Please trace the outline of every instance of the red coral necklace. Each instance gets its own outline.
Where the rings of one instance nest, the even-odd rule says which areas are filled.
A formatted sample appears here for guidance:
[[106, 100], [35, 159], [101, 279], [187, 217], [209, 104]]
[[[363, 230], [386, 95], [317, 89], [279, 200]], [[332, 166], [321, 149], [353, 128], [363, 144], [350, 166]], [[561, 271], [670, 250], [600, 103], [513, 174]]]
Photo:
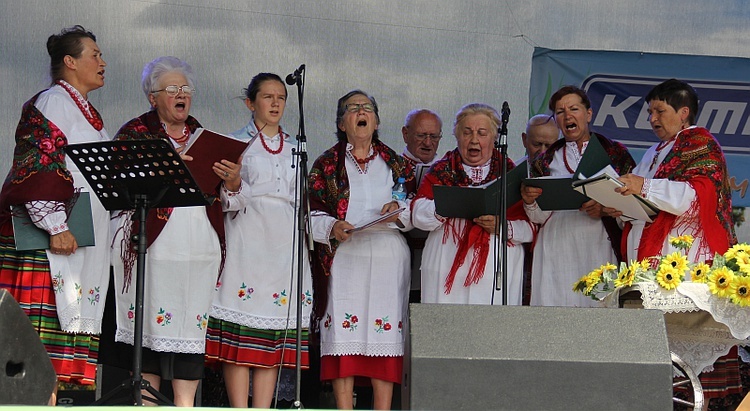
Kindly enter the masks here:
[[363, 165], [365, 165], [374, 159], [377, 155], [377, 151], [373, 151], [373, 153], [369, 156], [363, 159], [361, 159], [357, 157], [352, 154], [352, 155], [358, 164]]
[[[97, 110], [88, 102], [84, 99], [82, 95], [69, 84], [62, 80], [57, 80], [56, 84], [60, 85], [70, 96], [74, 101], [83, 115], [95, 130], [101, 131], [103, 127], [103, 122]], [[88, 105], [88, 111], [86, 108]]]
[[267, 152], [273, 155], [279, 154], [283, 150], [284, 140], [281, 127], [278, 128], [278, 133], [280, 138], [280, 142], [279, 147], [275, 150], [270, 149], [265, 140], [263, 134], [258, 127], [256, 123], [255, 126], [258, 131], [258, 135], [260, 138], [262, 145]]
[[169, 134], [167, 126], [165, 123], [161, 123], [164, 130], [167, 135], [179, 145], [184, 145], [188, 140], [190, 136], [190, 132], [188, 127], [185, 125], [182, 132], [182, 136], [178, 137], [174, 137], [170, 135]]

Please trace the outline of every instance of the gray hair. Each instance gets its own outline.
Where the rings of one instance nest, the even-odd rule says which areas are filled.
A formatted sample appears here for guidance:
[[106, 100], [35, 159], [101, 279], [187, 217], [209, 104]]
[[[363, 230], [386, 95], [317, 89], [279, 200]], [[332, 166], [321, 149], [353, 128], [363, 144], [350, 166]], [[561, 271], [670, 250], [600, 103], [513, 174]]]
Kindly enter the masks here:
[[412, 123], [416, 117], [422, 114], [428, 114], [434, 116], [438, 121], [442, 128], [442, 120], [437, 113], [429, 109], [424, 108], [420, 109], [415, 109], [410, 111], [406, 116], [404, 122], [404, 126], [408, 128], [412, 125]]
[[155, 59], [145, 65], [142, 72], [142, 78], [141, 82], [143, 91], [147, 98], [157, 86], [159, 78], [165, 73], [176, 72], [183, 74], [186, 78], [189, 86], [195, 88], [194, 74], [190, 65], [176, 57], [170, 56], [163, 56]]
[[529, 119], [526, 125], [526, 130], [527, 135], [532, 127], [544, 125], [550, 123], [557, 128], [557, 125], [555, 120], [554, 115], [542, 114], [537, 114]]
[[496, 140], [498, 132], [498, 127], [501, 122], [501, 118], [496, 109], [489, 105], [482, 103], [471, 103], [462, 107], [458, 112], [454, 121], [453, 133], [456, 138], [459, 136], [458, 129], [462, 124], [463, 120], [470, 115], [481, 114], [486, 116], [489, 118], [491, 125], [490, 133]]

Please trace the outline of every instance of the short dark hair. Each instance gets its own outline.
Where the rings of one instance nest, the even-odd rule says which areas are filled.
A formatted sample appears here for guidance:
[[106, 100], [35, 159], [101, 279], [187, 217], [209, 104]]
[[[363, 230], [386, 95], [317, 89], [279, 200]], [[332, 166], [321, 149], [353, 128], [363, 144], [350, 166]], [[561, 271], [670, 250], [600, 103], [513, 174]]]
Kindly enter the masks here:
[[53, 83], [61, 79], [64, 65], [64, 58], [67, 54], [74, 58], [79, 58], [84, 48], [81, 40], [88, 37], [96, 43], [96, 37], [92, 32], [88, 31], [81, 25], [76, 25], [72, 27], [63, 29], [59, 34], [52, 35], [48, 38], [46, 46], [50, 59], [50, 76]]
[[588, 97], [584, 91], [578, 87], [572, 85], [564, 86], [555, 92], [550, 98], [548, 106], [554, 116], [555, 110], [555, 106], [557, 102], [565, 96], [570, 94], [574, 94], [579, 96], [586, 109], [590, 109], [591, 105], [590, 101]]
[[[336, 125], [336, 136], [339, 141], [347, 141], [346, 133], [340, 130], [339, 125], [340, 125], [346, 110], [345, 104], [348, 99], [356, 95], [362, 95], [369, 99], [373, 106], [375, 115], [377, 120], [377, 124], [380, 124], [379, 112], [378, 105], [374, 97], [359, 89], [355, 89], [347, 93], [339, 99], [337, 104]], [[379, 138], [378, 130], [376, 129], [373, 134], [373, 140], [378, 140]]]
[[286, 86], [282, 80], [279, 76], [273, 73], [269, 73], [261, 72], [254, 76], [247, 87], [244, 91], [246, 98], [253, 102], [255, 102], [257, 95], [262, 84], [267, 81], [276, 81], [280, 83], [284, 86], [285, 92], [285, 96], [289, 95], [288, 94]]
[[665, 81], [656, 86], [646, 95], [645, 100], [648, 103], [653, 100], [659, 100], [664, 101], [672, 107], [676, 111], [683, 107], [689, 108], [689, 114], [687, 119], [690, 125], [694, 125], [696, 120], [699, 102], [698, 96], [694, 88], [687, 83], [673, 78]]

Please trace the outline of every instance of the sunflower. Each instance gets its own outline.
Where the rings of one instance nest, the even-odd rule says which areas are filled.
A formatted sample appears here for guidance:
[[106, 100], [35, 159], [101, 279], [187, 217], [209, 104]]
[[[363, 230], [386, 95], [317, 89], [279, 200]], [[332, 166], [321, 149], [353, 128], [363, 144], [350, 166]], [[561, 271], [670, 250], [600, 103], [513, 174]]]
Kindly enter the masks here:
[[663, 257], [660, 264], [659, 271], [664, 266], [668, 266], [674, 269], [683, 275], [685, 271], [689, 269], [687, 257], [679, 252], [675, 252], [670, 254]]
[[681, 235], [677, 237], [670, 237], [669, 241], [672, 246], [679, 249], [687, 250], [691, 247], [694, 240], [691, 235]]
[[720, 297], [729, 297], [731, 292], [731, 284], [734, 280], [735, 275], [731, 270], [726, 267], [721, 267], [711, 271], [707, 279], [710, 292]]
[[586, 295], [589, 295], [592, 289], [598, 284], [601, 279], [601, 275], [602, 273], [600, 269], [596, 269], [587, 274], [583, 276], [573, 284], [573, 292], [577, 291], [582, 293]]
[[599, 268], [604, 272], [610, 271], [617, 270], [617, 266], [609, 262], [604, 265], [603, 265]]
[[573, 284], [573, 286], [572, 290], [575, 292], [584, 292], [584, 291], [586, 287], [586, 277], [588, 276], [583, 276]]
[[745, 243], [741, 243], [735, 245], [725, 252], [723, 256], [728, 260], [734, 258], [736, 258], [738, 254], [750, 254], [750, 245]]
[[730, 298], [732, 302], [742, 307], [750, 305], [750, 277], [740, 276], [736, 276], [730, 287], [731, 289]]
[[590, 273], [585, 277], [585, 281], [586, 287], [584, 291], [584, 295], [590, 295], [596, 285], [600, 283], [602, 279], [602, 272], [599, 268]]
[[619, 273], [617, 277], [614, 282], [615, 287], [620, 287], [631, 286], [633, 282], [635, 277], [635, 273], [632, 269], [628, 267], [624, 267]]
[[635, 279], [638, 271], [642, 266], [641, 262], [635, 261], [631, 261], [630, 267], [627, 267], [623, 264], [622, 268], [614, 282], [615, 287], [631, 286]]
[[674, 267], [670, 265], [666, 264], [662, 264], [656, 274], [656, 280], [661, 287], [667, 290], [671, 290], [677, 287], [681, 283], [684, 271], [679, 271]]
[[691, 271], [691, 281], [697, 283], [705, 283], [708, 275], [710, 271], [710, 267], [704, 262], [702, 262], [695, 265]]
[[740, 271], [746, 274], [750, 274], [750, 254], [743, 252], [739, 252], [735, 257], [735, 262]]

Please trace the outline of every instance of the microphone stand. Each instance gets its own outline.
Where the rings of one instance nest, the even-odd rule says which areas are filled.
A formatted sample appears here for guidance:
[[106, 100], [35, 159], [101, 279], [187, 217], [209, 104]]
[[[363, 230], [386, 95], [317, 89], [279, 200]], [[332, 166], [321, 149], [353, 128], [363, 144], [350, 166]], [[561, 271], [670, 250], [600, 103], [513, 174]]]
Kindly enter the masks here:
[[299, 110], [299, 132], [297, 136], [297, 148], [292, 150], [293, 156], [297, 156], [297, 186], [299, 202], [297, 228], [299, 232], [296, 238], [297, 256], [297, 289], [296, 326], [297, 337], [296, 342], [296, 359], [295, 370], [296, 374], [295, 397], [293, 408], [300, 409], [304, 408], [301, 399], [301, 372], [302, 304], [301, 291], [304, 285], [303, 281], [305, 273], [304, 266], [305, 251], [305, 244], [308, 244], [308, 251], [312, 251], [313, 238], [306, 239], [307, 234], [311, 236], [309, 198], [307, 186], [308, 176], [308, 159], [306, 147], [306, 140], [303, 105], [304, 91], [304, 64], [286, 79], [288, 84], [294, 83], [297, 87]]
[[502, 305], [508, 305], [508, 292], [507, 287], [508, 283], [507, 266], [507, 243], [508, 239], [507, 220], [507, 188], [506, 184], [507, 168], [507, 126], [510, 110], [507, 101], [503, 103], [501, 125], [498, 131], [499, 137], [495, 147], [500, 149], [500, 172], [497, 179], [500, 179], [498, 201], [499, 215], [496, 221], [496, 234], [499, 230], [501, 234], [500, 240], [496, 242], [495, 249], [495, 254], [500, 259], [499, 264], [496, 264], [495, 289], [502, 289]]

